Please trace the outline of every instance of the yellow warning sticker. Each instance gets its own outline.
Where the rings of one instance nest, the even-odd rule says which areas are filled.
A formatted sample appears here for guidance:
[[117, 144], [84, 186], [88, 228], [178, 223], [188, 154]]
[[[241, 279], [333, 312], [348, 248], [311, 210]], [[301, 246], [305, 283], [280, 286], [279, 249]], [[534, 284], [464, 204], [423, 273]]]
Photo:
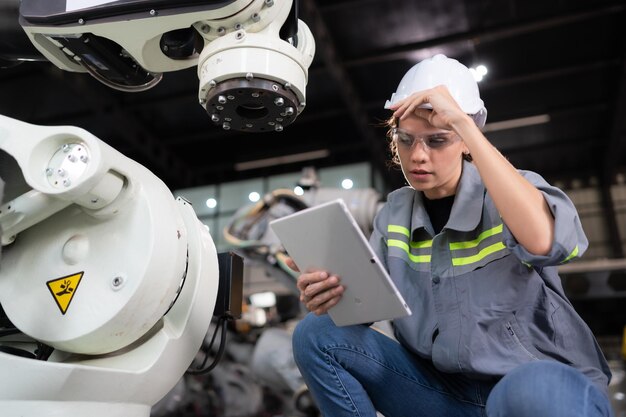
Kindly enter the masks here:
[[76, 292], [76, 290], [83, 276], [84, 271], [63, 277], [51, 280], [46, 283], [56, 303], [64, 316]]

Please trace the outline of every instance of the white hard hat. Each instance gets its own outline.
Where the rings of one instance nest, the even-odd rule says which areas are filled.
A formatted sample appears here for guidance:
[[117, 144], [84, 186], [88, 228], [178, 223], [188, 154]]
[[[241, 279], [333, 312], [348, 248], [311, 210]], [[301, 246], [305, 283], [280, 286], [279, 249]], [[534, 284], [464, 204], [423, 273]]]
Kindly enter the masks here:
[[[467, 67], [456, 60], [449, 58], [441, 53], [415, 64], [403, 77], [396, 91], [386, 103], [384, 108], [388, 109], [392, 105], [416, 92], [426, 90], [441, 85], [445, 85], [462, 110], [467, 114], [472, 116], [478, 127], [483, 127], [486, 121], [487, 111], [480, 96], [477, 82]], [[428, 102], [419, 107], [426, 108], [433, 108]]]

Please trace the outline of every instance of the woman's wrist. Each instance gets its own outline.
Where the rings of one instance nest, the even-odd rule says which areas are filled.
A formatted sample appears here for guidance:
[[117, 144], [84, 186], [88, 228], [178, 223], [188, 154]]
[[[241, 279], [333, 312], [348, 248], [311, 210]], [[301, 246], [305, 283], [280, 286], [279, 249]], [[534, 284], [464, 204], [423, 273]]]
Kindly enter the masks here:
[[457, 119], [452, 121], [451, 126], [453, 131], [459, 135], [459, 136], [464, 137], [469, 134], [475, 133], [476, 131], [480, 132], [480, 129], [476, 125], [473, 119], [468, 114], [464, 114]]

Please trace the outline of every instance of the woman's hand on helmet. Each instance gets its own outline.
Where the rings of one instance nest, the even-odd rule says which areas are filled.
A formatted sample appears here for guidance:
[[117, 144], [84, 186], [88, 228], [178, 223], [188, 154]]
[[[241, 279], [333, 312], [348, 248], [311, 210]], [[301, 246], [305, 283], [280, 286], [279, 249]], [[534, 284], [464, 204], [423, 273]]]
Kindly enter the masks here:
[[340, 280], [338, 276], [330, 274], [327, 271], [308, 271], [300, 275], [297, 281], [297, 286], [300, 292], [300, 300], [306, 307], [310, 311], [318, 315], [325, 314], [328, 310], [339, 302], [344, 291], [344, 287], [340, 284]]
[[[397, 102], [390, 107], [394, 112], [393, 116], [403, 120], [413, 114], [426, 120], [433, 126], [437, 128], [451, 130], [454, 124], [469, 116], [464, 113], [450, 93], [446, 86], [440, 85], [430, 89], [414, 93], [406, 98]], [[433, 108], [431, 109], [420, 107], [428, 103]]]

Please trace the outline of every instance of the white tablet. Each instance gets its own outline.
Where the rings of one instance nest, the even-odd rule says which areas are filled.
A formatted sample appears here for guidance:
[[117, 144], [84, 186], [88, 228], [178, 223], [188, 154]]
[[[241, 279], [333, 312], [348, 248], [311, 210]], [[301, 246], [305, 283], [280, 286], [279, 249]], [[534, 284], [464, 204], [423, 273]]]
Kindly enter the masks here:
[[303, 210], [270, 222], [270, 228], [278, 237], [288, 253], [302, 271], [313, 269], [325, 270], [340, 277], [340, 281], [345, 290], [339, 303], [331, 308], [328, 313], [337, 326], [368, 323], [410, 315], [411, 311], [374, 252], [343, 201], [339, 199]]

